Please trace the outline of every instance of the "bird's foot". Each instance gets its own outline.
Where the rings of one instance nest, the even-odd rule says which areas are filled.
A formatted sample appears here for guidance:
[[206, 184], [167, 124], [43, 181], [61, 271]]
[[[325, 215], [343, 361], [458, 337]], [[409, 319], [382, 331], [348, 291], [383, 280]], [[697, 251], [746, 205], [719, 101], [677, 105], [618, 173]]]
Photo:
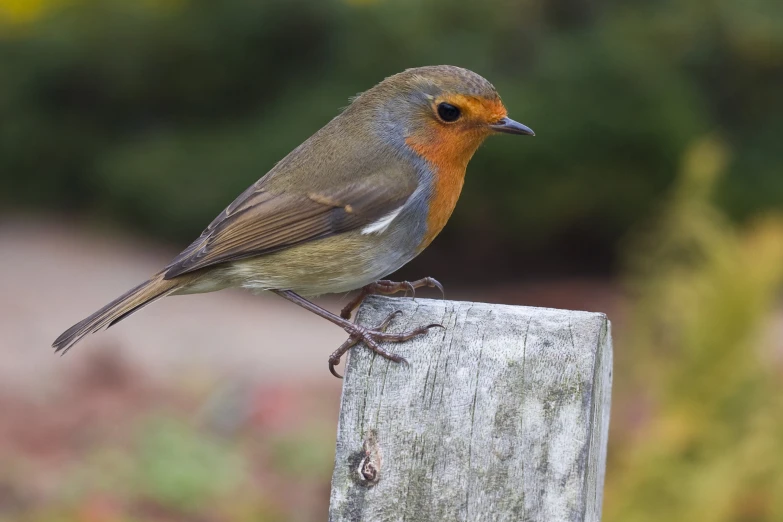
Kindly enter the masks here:
[[329, 358], [329, 371], [337, 378], [343, 377], [335, 371], [335, 366], [340, 363], [341, 357], [351, 348], [360, 342], [364, 343], [368, 348], [377, 354], [394, 362], [407, 364], [406, 359], [399, 355], [390, 352], [381, 347], [378, 343], [382, 341], [395, 342], [403, 342], [427, 333], [432, 328], [436, 327], [445, 328], [440, 324], [430, 324], [407, 332], [396, 334], [386, 333], [387, 328], [395, 316], [400, 315], [401, 311], [397, 310], [389, 315], [379, 324], [371, 329], [353, 324], [344, 328], [349, 334], [349, 339], [338, 348]]
[[340, 316], [345, 319], [350, 319], [353, 311], [358, 308], [367, 296], [377, 294], [389, 295], [404, 291], [406, 297], [409, 291], [414, 298], [415, 296], [415, 289], [424, 287], [437, 288], [444, 296], [444, 288], [437, 280], [431, 277], [427, 277], [410, 282], [408, 281], [396, 282], [388, 280], [381, 280], [364, 286], [353, 300], [346, 305], [342, 310]]

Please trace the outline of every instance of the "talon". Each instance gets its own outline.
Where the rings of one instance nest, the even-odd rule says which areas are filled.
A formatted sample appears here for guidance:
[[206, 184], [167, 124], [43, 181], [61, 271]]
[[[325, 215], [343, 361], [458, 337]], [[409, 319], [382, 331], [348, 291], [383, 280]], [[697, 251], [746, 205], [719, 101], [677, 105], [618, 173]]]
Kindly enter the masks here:
[[375, 327], [375, 330], [382, 331], [380, 332], [385, 332], [386, 329], [395, 317], [404, 313], [400, 310], [396, 310], [390, 314], [379, 325]]
[[431, 277], [426, 277], [414, 283], [415, 285], [420, 286], [425, 286], [430, 288], [434, 288], [440, 291], [442, 300], [445, 296], [445, 291], [443, 286], [440, 282], [435, 279]]
[[358, 308], [367, 296], [375, 294], [384, 294], [389, 295], [405, 290], [405, 297], [407, 297], [409, 290], [415, 300], [415, 289], [422, 287], [437, 288], [441, 293], [441, 297], [445, 298], [445, 292], [443, 287], [438, 281], [431, 277], [426, 277], [412, 282], [406, 281], [400, 282], [396, 282], [388, 280], [380, 280], [369, 284], [363, 287], [355, 297], [341, 310], [340, 317], [344, 319], [350, 319], [353, 311]]
[[[341, 357], [352, 347], [360, 342], [376, 354], [389, 360], [409, 366], [408, 362], [404, 357], [385, 350], [378, 343], [382, 341], [391, 342], [403, 342], [418, 336], [427, 334], [429, 330], [436, 327], [445, 329], [445, 325], [434, 323], [401, 333], [388, 333], [386, 330], [396, 316], [404, 314], [401, 310], [394, 310], [379, 324], [372, 328], [368, 328], [348, 323], [343, 326], [349, 335], [349, 339], [329, 357], [329, 369], [331, 374], [338, 378], [343, 378], [335, 369], [336, 365], [340, 363]], [[431, 277], [427, 277], [411, 282], [407, 281], [397, 282], [386, 280], [381, 280], [363, 287], [359, 293], [341, 312], [341, 318], [350, 319], [352, 313], [369, 294], [393, 294], [405, 290], [405, 297], [410, 291], [414, 300], [416, 289], [422, 287], [436, 288], [445, 296], [444, 288], [438, 281]]]
[[339, 361], [336, 363], [331, 362], [333, 361], [329, 361], [329, 370], [332, 375], [339, 379], [343, 379], [343, 376], [338, 373], [335, 369], [335, 364], [340, 364], [339, 363]]
[[373, 334], [376, 340], [395, 342], [403, 342], [427, 333], [428, 331], [433, 325], [428, 325], [426, 326], [422, 326], [407, 332], [395, 334], [396, 333], [389, 333], [378, 331]]
[[378, 355], [381, 355], [382, 357], [395, 363], [400, 363], [408, 365], [408, 363], [406, 359], [400, 355], [389, 352], [384, 352], [385, 354], [386, 355], [378, 353]]
[[354, 333], [336, 350], [331, 354], [328, 360], [330, 373], [340, 379], [344, 378], [340, 374], [335, 371], [335, 366], [341, 362], [341, 357], [352, 347], [358, 343], [358, 333]]
[[433, 278], [429, 277], [425, 279], [427, 279], [430, 287], [435, 288], [439, 290], [441, 294], [441, 299], [445, 299], [445, 291], [443, 285], [439, 282]]

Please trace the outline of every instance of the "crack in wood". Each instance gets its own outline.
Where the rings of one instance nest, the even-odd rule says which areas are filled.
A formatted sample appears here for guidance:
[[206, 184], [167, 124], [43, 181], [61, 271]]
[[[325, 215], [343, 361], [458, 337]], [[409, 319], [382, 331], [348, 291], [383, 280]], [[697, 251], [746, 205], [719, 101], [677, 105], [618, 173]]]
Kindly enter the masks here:
[[[600, 314], [486, 304], [370, 297], [360, 309], [357, 322], [373, 325], [398, 307], [418, 322], [440, 322], [448, 327], [444, 335], [430, 335], [389, 346], [412, 363], [407, 367], [375, 360], [375, 355], [363, 349], [353, 350], [347, 366], [341, 407], [330, 510], [330, 521], [381, 522], [407, 520], [413, 522], [459, 521], [598, 522], [600, 514], [611, 382], [611, 337], [606, 318]], [[367, 438], [376, 440], [375, 451]]]

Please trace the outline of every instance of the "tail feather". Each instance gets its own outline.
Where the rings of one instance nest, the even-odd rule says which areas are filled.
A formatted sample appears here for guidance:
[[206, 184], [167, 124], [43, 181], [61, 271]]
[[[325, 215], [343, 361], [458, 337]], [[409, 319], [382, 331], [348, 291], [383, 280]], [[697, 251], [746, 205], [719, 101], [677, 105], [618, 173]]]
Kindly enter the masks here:
[[124, 294], [88, 317], [84, 319], [67, 330], [56, 339], [53, 344], [55, 351], [65, 353], [85, 336], [113, 325], [145, 306], [173, 292], [182, 285], [182, 280], [178, 278], [171, 280], [164, 279], [163, 273], [161, 273]]

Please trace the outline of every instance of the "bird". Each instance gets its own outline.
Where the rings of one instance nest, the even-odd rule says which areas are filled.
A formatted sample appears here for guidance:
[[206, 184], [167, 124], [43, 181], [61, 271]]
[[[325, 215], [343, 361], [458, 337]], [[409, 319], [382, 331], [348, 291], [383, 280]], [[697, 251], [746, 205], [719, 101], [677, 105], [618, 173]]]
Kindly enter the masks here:
[[[423, 251], [443, 229], [451, 215], [462, 190], [469, 161], [485, 139], [494, 134], [535, 135], [529, 127], [511, 119], [496, 89], [487, 79], [470, 70], [448, 64], [411, 68], [391, 76], [353, 98], [345, 109], [276, 164], [221, 212], [194, 242], [155, 275], [66, 330], [53, 343], [56, 352], [64, 353], [88, 334], [107, 328], [165, 296], [211, 292], [232, 287], [272, 292], [334, 323], [348, 333], [348, 340], [329, 357], [329, 372], [340, 378], [334, 368], [344, 353], [359, 343], [391, 361], [404, 363], [406, 359], [381, 347], [380, 342], [402, 342], [424, 334], [440, 324], [429, 324], [397, 335], [385, 331], [397, 311], [372, 328], [350, 322], [351, 314], [367, 295], [406, 292], [422, 287], [444, 288], [431, 276], [410, 283], [383, 280]], [[305, 298], [324, 294], [343, 293], [359, 289], [359, 293], [338, 316]]]

